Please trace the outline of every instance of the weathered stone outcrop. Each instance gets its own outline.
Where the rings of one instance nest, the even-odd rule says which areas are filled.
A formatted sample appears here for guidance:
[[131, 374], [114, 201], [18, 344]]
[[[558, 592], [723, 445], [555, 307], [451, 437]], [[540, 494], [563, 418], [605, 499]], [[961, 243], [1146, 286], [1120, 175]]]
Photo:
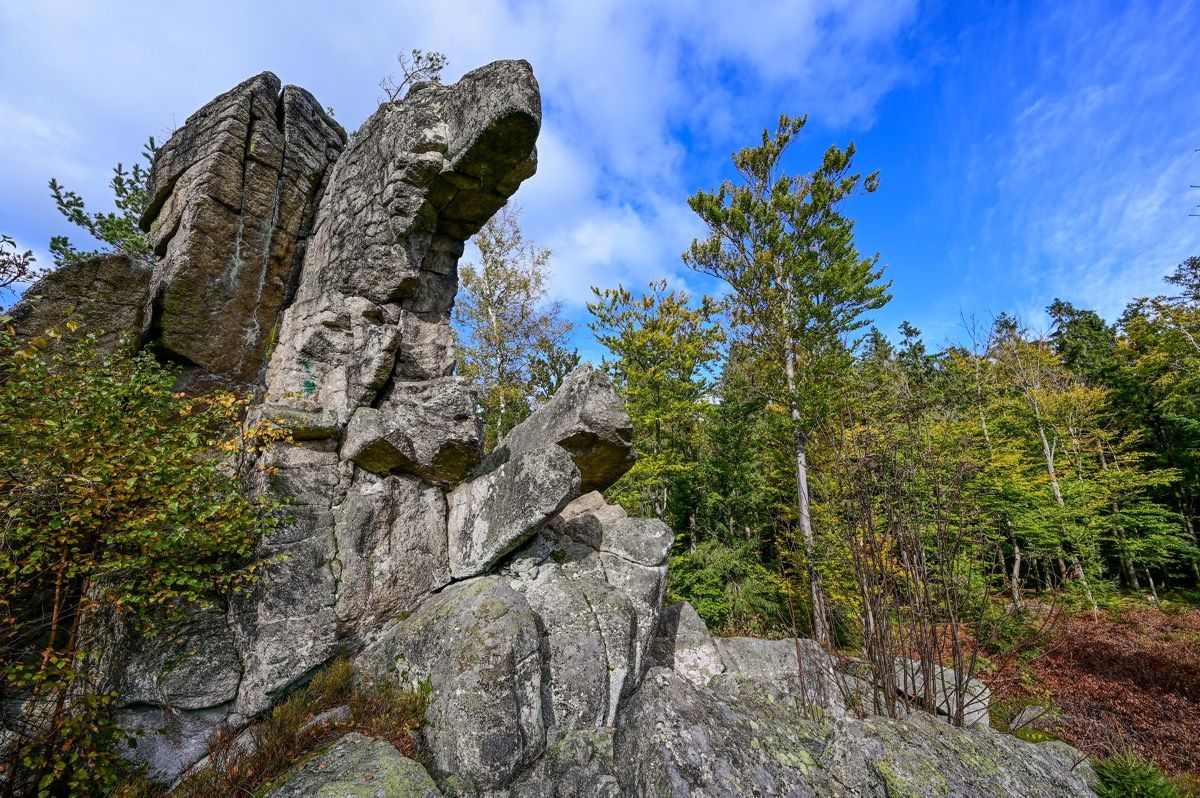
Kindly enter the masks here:
[[70, 320], [79, 325], [82, 334], [96, 334], [98, 351], [132, 353], [140, 345], [146, 322], [146, 311], [150, 291], [151, 267], [140, 259], [120, 254], [104, 254], [67, 265], [48, 273], [26, 291], [20, 301], [7, 313], [19, 338], [31, 339]]
[[442, 794], [421, 764], [403, 756], [388, 742], [349, 732], [326, 749], [304, 761], [278, 779], [264, 794], [264, 798], [375, 798], [382, 795], [391, 798], [442, 798]]
[[620, 397], [603, 373], [584, 365], [572, 374], [546, 405], [512, 430], [484, 462], [479, 471], [486, 473], [522, 453], [554, 442], [570, 453], [580, 472], [582, 491], [604, 490], [632, 467], [634, 459], [631, 422]]
[[465, 578], [481, 572], [531, 537], [546, 522], [579, 493], [579, 475], [568, 454], [559, 447], [551, 445], [520, 455], [492, 472], [457, 487], [447, 497], [449, 508], [448, 528], [451, 572], [455, 578]]
[[[455, 370], [450, 316], [464, 244], [534, 171], [541, 99], [529, 64], [506, 60], [472, 71], [454, 85], [418, 84], [402, 102], [384, 104], [349, 141], [311, 96], [264, 72], [201, 108], [164, 146], [154, 165], [145, 223], [157, 257], [153, 271], [121, 256], [90, 260], [47, 277], [17, 309], [22, 330], [61, 323], [67, 312], [106, 333], [101, 346], [153, 344], [161, 355], [189, 365], [188, 375], [251, 383], [262, 397], [254, 413], [292, 435], [257, 462], [251, 489], [287, 498], [278, 527], [258, 544], [260, 578], [249, 591], [199, 613], [158, 640], [126, 635], [105, 659], [105, 673], [119, 693], [118, 721], [144, 733], [134, 755], [164, 781], [197, 764], [214, 729], [231, 726], [239, 745], [254, 745], [246, 725], [340, 652], [348, 653], [365, 677], [429, 688], [422, 739], [428, 771], [379, 740], [348, 734], [268, 787], [267, 796], [393, 795], [528, 798], [683, 796], [1085, 796], [1085, 777], [1062, 747], [1030, 745], [989, 730], [959, 729], [920, 711], [894, 720], [871, 715], [892, 698], [809, 641], [714, 638], [688, 603], [663, 609], [673, 532], [659, 520], [632, 518], [600, 495], [634, 463], [629, 415], [604, 372], [584, 366], [484, 458], [476, 396]], [[901, 699], [950, 713], [958, 689], [937, 670], [931, 691], [901, 662]], [[984, 709], [966, 719], [986, 727], [986, 687], [969, 682], [962, 687]]]
[[432, 687], [423, 735], [432, 754], [434, 773], [452, 781], [461, 793], [503, 787], [544, 751], [545, 721], [542, 712], [542, 666], [539, 655], [542, 630], [524, 598], [497, 577], [483, 577], [449, 586], [410, 615], [382, 632], [359, 656], [358, 662], [367, 672], [415, 686], [427, 681]]
[[760, 681], [747, 677], [718, 677], [711, 688], [699, 688], [676, 673], [656, 667], [624, 708], [615, 739], [616, 772], [626, 796], [663, 797], [743, 798], [747, 796], [903, 796], [979, 798], [1070, 798], [1090, 795], [1087, 764], [1076, 767], [1076, 752], [1063, 744], [1029, 744], [1009, 735], [961, 730], [918, 711], [900, 721], [877, 716], [835, 718], [804, 700], [796, 680]]
[[663, 609], [650, 651], [655, 665], [670, 669], [699, 687], [707, 686], [710, 679], [725, 670], [720, 651], [706, 626], [689, 602], [679, 602]]
[[326, 173], [346, 143], [346, 134], [309, 93], [295, 86], [282, 87], [276, 75], [263, 73], [238, 85], [197, 112], [164, 144], [155, 159], [148, 183], [148, 207], [140, 222], [157, 257], [152, 286], [152, 335], [163, 351], [206, 372], [239, 381], [252, 381], [263, 363], [279, 316], [288, 298], [325, 184]]

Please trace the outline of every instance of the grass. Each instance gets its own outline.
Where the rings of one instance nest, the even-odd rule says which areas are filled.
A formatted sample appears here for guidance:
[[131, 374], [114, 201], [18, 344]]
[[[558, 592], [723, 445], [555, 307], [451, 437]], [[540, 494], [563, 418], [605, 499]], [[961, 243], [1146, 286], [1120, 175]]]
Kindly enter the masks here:
[[1153, 763], [1143, 759], [1127, 751], [1094, 763], [1094, 767], [1098, 780], [1096, 791], [1098, 798], [1189, 798], [1176, 784]]
[[[132, 774], [109, 798], [225, 798], [232, 795], [252, 796], [306, 756], [352, 729], [391, 742], [403, 755], [416, 759], [419, 753], [411, 732], [420, 728], [430, 692], [427, 685], [415, 693], [387, 682], [372, 682], [364, 679], [345, 658], [337, 658], [316, 674], [309, 683], [291, 694], [248, 730], [253, 746], [239, 744], [240, 736], [229, 732], [215, 734], [208, 746], [208, 766], [189, 775], [170, 793], [141, 774]], [[341, 706], [350, 707], [349, 720], [310, 723], [317, 715]]]

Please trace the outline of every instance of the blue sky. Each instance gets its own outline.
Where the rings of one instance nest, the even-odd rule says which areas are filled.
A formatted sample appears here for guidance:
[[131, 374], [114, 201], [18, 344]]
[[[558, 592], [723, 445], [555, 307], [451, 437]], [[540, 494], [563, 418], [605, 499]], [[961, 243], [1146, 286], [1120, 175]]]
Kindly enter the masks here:
[[[51, 175], [101, 207], [112, 163], [133, 159], [147, 133], [163, 139], [204, 101], [265, 68], [313, 92], [351, 130], [372, 113], [396, 53], [420, 46], [449, 55], [448, 80], [491, 59], [530, 59], [542, 86], [545, 109], [539, 173], [518, 192], [527, 235], [554, 251], [552, 291], [582, 327], [589, 286], [638, 285], [662, 277], [696, 292], [716, 287], [682, 268], [679, 255], [702, 230], [686, 205], [687, 195], [729, 176], [729, 152], [752, 142], [783, 112], [809, 115], [809, 125], [788, 166], [804, 172], [830, 143], [856, 141], [862, 171], [881, 170], [881, 189], [852, 203], [861, 250], [881, 253], [895, 300], [875, 318], [887, 331], [908, 318], [935, 344], [961, 335], [960, 318], [1012, 311], [1041, 326], [1045, 306], [1059, 296], [1115, 319], [1128, 297], [1162, 292], [1161, 276], [1200, 248], [1200, 189], [1200, 91], [1199, 2], [998, 2], [887, 0], [716, 3], [699, 0], [544, 2], [445, 0], [441, 2], [263, 2], [147, 3], [116, 0], [46, 0], [0, 6], [0, 229], [39, 253], [65, 226], [46, 194]], [[595, 356], [585, 328], [578, 344]]]

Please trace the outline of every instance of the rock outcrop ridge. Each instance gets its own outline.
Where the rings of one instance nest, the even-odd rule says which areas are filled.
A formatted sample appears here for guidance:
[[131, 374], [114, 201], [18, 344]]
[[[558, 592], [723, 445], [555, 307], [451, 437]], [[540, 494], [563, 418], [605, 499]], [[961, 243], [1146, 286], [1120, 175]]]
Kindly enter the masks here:
[[117, 340], [148, 346], [188, 367], [186, 379], [249, 383], [262, 399], [256, 412], [291, 432], [293, 442], [267, 454], [256, 489], [290, 497], [287, 521], [258, 547], [265, 568], [252, 593], [194, 617], [167, 640], [129, 640], [114, 661], [122, 724], [147, 732], [134, 755], [171, 780], [203, 758], [207, 737], [220, 726], [241, 728], [340, 651], [371, 677], [430, 686], [421, 765], [368, 738], [350, 734], [272, 786], [271, 796], [353, 794], [368, 779], [377, 794], [542, 798], [554, 796], [1087, 795], [1086, 774], [1061, 747], [1035, 746], [998, 733], [956, 728], [921, 712], [893, 721], [861, 710], [876, 703], [875, 686], [840, 671], [830, 657], [810, 642], [714, 638], [689, 604], [664, 605], [672, 531], [659, 520], [631, 518], [600, 495], [634, 463], [630, 419], [605, 375], [585, 366], [486, 457], [473, 391], [455, 375], [451, 314], [463, 245], [535, 170], [542, 101], [529, 64], [506, 60], [472, 71], [453, 85], [418, 84], [401, 103], [386, 103], [349, 139], [312, 96], [265, 73], [241, 84], [195, 113], [161, 150], [151, 176], [151, 205], [143, 221], [156, 255], [152, 268], [119, 257], [72, 266], [46, 279], [14, 315], [27, 328], [63, 317], [74, 295], [93, 294], [85, 310]]

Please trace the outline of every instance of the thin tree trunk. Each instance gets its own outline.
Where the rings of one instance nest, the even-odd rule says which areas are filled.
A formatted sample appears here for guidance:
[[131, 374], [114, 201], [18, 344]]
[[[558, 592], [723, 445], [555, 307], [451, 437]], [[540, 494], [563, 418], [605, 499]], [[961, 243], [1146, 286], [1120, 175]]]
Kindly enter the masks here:
[[808, 474], [807, 453], [797, 400], [797, 381], [795, 357], [795, 342], [789, 332], [785, 360], [785, 370], [793, 436], [794, 453], [796, 466], [796, 485], [798, 518], [804, 545], [804, 551], [810, 587], [813, 638], [822, 646], [828, 648], [831, 642], [826, 598], [820, 574], [815, 565], [816, 550], [815, 539], [811, 518]]
[[1152, 596], [1156, 606], [1161, 610], [1161, 606], [1153, 577], [1148, 567], [1145, 570]]
[[1013, 550], [1014, 554], [1010, 582], [1010, 586], [1012, 601], [1015, 608], [1019, 609], [1021, 607], [1020, 586], [1020, 573], [1022, 561], [1022, 552], [1014, 533], [1013, 538]]

